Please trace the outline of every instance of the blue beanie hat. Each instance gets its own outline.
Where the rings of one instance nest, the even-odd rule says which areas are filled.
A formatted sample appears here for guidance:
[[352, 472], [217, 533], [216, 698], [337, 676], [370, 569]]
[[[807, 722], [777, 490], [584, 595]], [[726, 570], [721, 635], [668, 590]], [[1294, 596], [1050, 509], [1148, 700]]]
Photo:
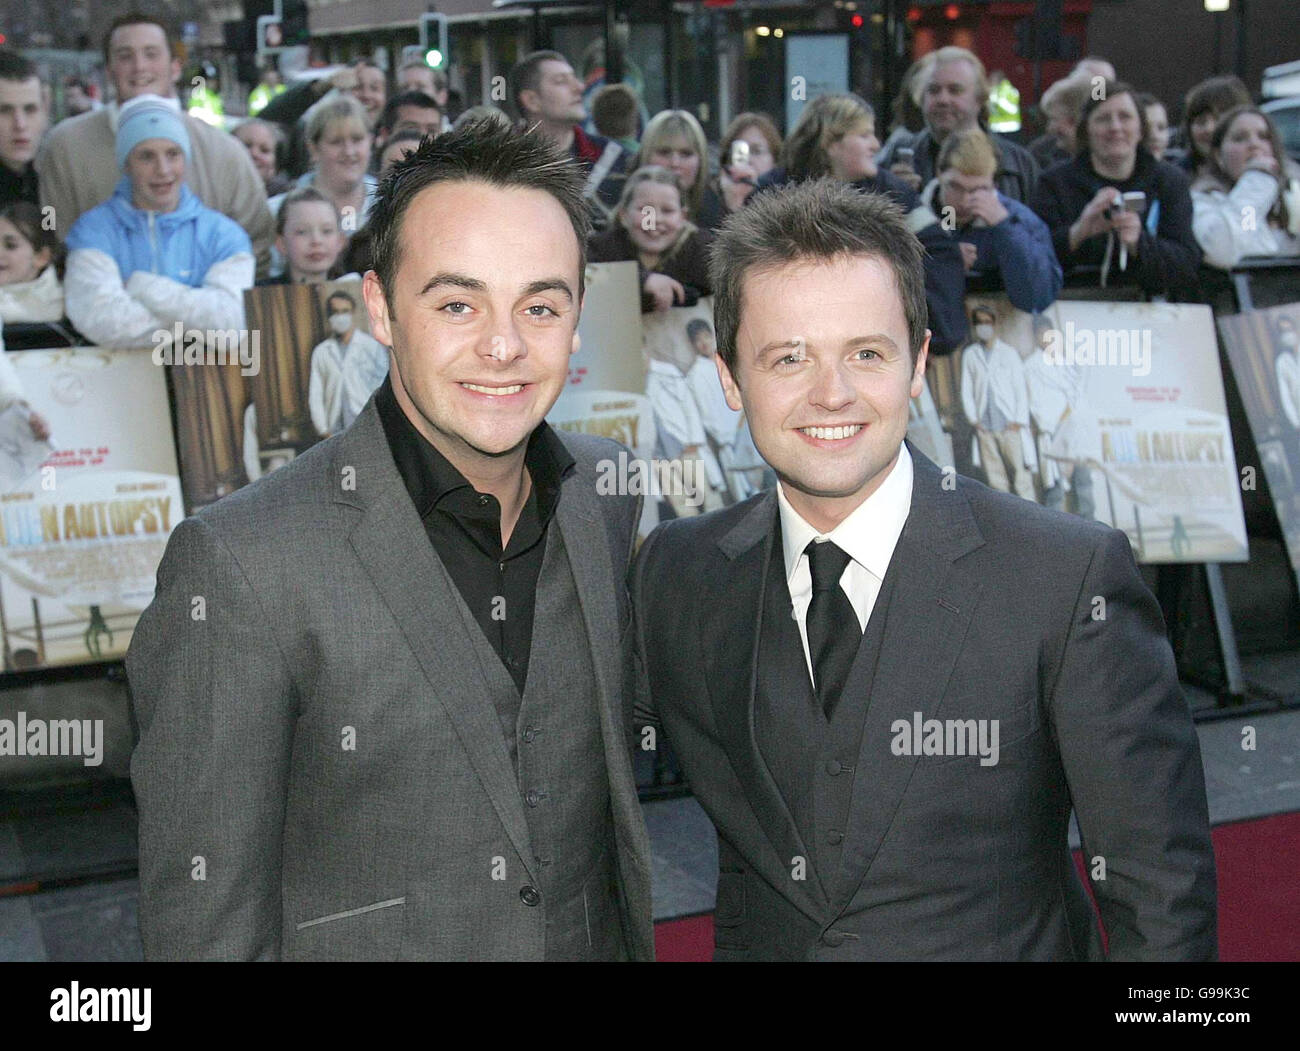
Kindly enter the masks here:
[[188, 166], [191, 156], [190, 138], [179, 110], [165, 99], [156, 95], [146, 94], [133, 98], [120, 108], [115, 151], [116, 159], [119, 169], [125, 169], [126, 159], [133, 148], [141, 142], [153, 138], [167, 139], [179, 145], [183, 152]]

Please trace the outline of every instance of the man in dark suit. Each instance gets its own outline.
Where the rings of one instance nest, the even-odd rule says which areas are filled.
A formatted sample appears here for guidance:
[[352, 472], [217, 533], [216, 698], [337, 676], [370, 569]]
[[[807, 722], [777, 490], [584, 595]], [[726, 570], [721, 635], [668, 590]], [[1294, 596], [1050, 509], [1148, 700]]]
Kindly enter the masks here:
[[622, 639], [631, 614], [624, 584], [640, 511], [636, 497], [597, 496], [598, 471], [621, 447], [601, 439], [553, 432], [543, 420], [566, 383], [582, 297], [587, 224], [580, 173], [542, 138], [474, 122], [425, 144], [386, 180], [371, 216], [375, 265], [362, 286], [374, 336], [390, 348], [390, 375], [349, 429], [178, 526], [159, 570], [156, 598], [140, 621], [126, 662], [141, 734], [131, 770], [140, 812], [140, 922], [147, 958], [615, 960], [652, 958], [648, 842], [631, 774]]
[[718, 834], [720, 869], [715, 916], [716, 959], [1079, 960], [1102, 956], [1100, 933], [1069, 855], [1067, 833], [1072, 804], [1112, 959], [1210, 959], [1216, 954], [1214, 869], [1199, 748], [1156, 603], [1142, 583], [1125, 534], [1020, 500], [941, 469], [905, 443], [909, 401], [921, 391], [928, 344], [921, 251], [896, 209], [883, 199], [823, 180], [766, 193], [724, 225], [713, 261], [718, 370], [730, 406], [744, 410], [757, 448], [781, 480], [778, 488], [720, 512], [663, 525], [644, 543], [633, 573], [633, 604], [643, 676], [642, 717], [660, 720]]

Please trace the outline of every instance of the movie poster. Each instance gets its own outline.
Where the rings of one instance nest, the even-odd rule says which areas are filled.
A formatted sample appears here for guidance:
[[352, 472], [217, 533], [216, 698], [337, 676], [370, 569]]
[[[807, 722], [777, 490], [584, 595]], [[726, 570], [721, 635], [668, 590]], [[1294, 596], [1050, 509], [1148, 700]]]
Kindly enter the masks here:
[[587, 270], [587, 298], [580, 327], [581, 347], [573, 359], [569, 385], [547, 418], [555, 427], [610, 437], [626, 445], [634, 454], [611, 467], [607, 482], [619, 492], [641, 493], [645, 498], [641, 530], [643, 535], [667, 518], [702, 514], [744, 499], [766, 484], [766, 469], [753, 446], [743, 415], [727, 406], [714, 362], [716, 348], [711, 297], [665, 311], [641, 314], [635, 263], [592, 264]]
[[152, 360], [152, 349], [65, 348], [6, 353], [0, 408], [0, 633], [5, 673], [123, 658], [140, 614], [154, 596], [156, 570], [172, 528], [184, 517], [164, 373]]
[[247, 324], [238, 352], [214, 353], [210, 346], [207, 364], [175, 365], [171, 369], [186, 506], [191, 513], [282, 466], [322, 439], [347, 428], [388, 373], [388, 350], [371, 336], [360, 282], [356, 279], [311, 285], [277, 285], [252, 288], [245, 293]]
[[1293, 571], [1300, 577], [1300, 303], [1218, 318], [1219, 328], [1256, 443], [1262, 467], [1282, 529]]
[[956, 469], [1003, 491], [1125, 530], [1139, 560], [1150, 563], [1245, 561], [1248, 553], [1241, 497], [1210, 310], [1207, 306], [1061, 300], [1036, 317], [1012, 308], [1004, 296], [971, 296], [966, 302], [972, 337], [964, 348], [935, 363], [929, 379], [939, 415], [951, 437]]

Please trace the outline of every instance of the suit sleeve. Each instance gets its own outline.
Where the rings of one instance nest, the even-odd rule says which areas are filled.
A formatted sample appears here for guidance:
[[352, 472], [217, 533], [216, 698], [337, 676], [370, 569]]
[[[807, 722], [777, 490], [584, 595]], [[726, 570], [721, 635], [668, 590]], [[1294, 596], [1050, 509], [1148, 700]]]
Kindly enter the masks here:
[[1048, 707], [1082, 837], [1085, 862], [1091, 872], [1102, 871], [1093, 859], [1104, 859], [1104, 877], [1090, 880], [1109, 939], [1110, 960], [1198, 961], [1215, 959], [1217, 953], [1215, 868], [1209, 829], [1205, 784], [1198, 739], [1184, 698], [1158, 606], [1141, 579], [1125, 534], [1112, 530], [1096, 549], [1083, 582]]
[[653, 555], [652, 551], [661, 534], [668, 526], [664, 523], [655, 529], [644, 541], [629, 573], [632, 623], [631, 630], [634, 647], [633, 664], [635, 679], [634, 725], [660, 726], [660, 722], [649, 684], [647, 656], [644, 632], [647, 621], [646, 607], [648, 602], [646, 572]]
[[159, 568], [155, 598], [138, 623], [126, 661], [139, 737], [131, 762], [131, 775], [139, 812], [139, 920], [146, 959], [277, 960], [281, 953], [281, 879], [282, 835], [296, 704], [296, 688], [273, 634], [272, 622], [235, 557], [205, 522], [190, 517], [176, 527]]
[[[636, 748], [636, 710], [641, 691], [639, 686], [640, 672], [636, 656], [636, 621], [629, 594], [628, 624], [622, 626], [623, 640], [621, 647], [626, 675], [622, 716], [625, 734], [630, 748]], [[621, 562], [616, 564], [616, 571], [623, 573], [620, 586], [627, 588], [637, 548], [637, 541], [643, 509], [644, 496], [638, 494], [628, 502], [627, 544]]]

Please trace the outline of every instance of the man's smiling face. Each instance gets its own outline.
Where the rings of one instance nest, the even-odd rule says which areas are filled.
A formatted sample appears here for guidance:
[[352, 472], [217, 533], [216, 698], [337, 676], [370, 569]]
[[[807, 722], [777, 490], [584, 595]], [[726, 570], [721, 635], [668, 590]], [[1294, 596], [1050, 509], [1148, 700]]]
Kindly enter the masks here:
[[398, 402], [424, 436], [458, 467], [520, 450], [564, 389], [580, 311], [579, 290], [580, 251], [575, 231], [562, 205], [549, 192], [528, 188], [502, 188], [478, 181], [439, 182], [419, 192], [401, 220], [399, 255], [388, 299], [373, 271], [366, 273], [364, 292], [375, 337], [392, 348], [392, 383]]
[[757, 449], [777, 473], [793, 506], [812, 524], [851, 511], [877, 489], [895, 461], [907, 429], [910, 399], [921, 394], [928, 338], [913, 366], [904, 311], [892, 266], [877, 256], [856, 255], [803, 261], [746, 273], [736, 344], [735, 375], [718, 356], [719, 373], [731, 408], [745, 411]]

